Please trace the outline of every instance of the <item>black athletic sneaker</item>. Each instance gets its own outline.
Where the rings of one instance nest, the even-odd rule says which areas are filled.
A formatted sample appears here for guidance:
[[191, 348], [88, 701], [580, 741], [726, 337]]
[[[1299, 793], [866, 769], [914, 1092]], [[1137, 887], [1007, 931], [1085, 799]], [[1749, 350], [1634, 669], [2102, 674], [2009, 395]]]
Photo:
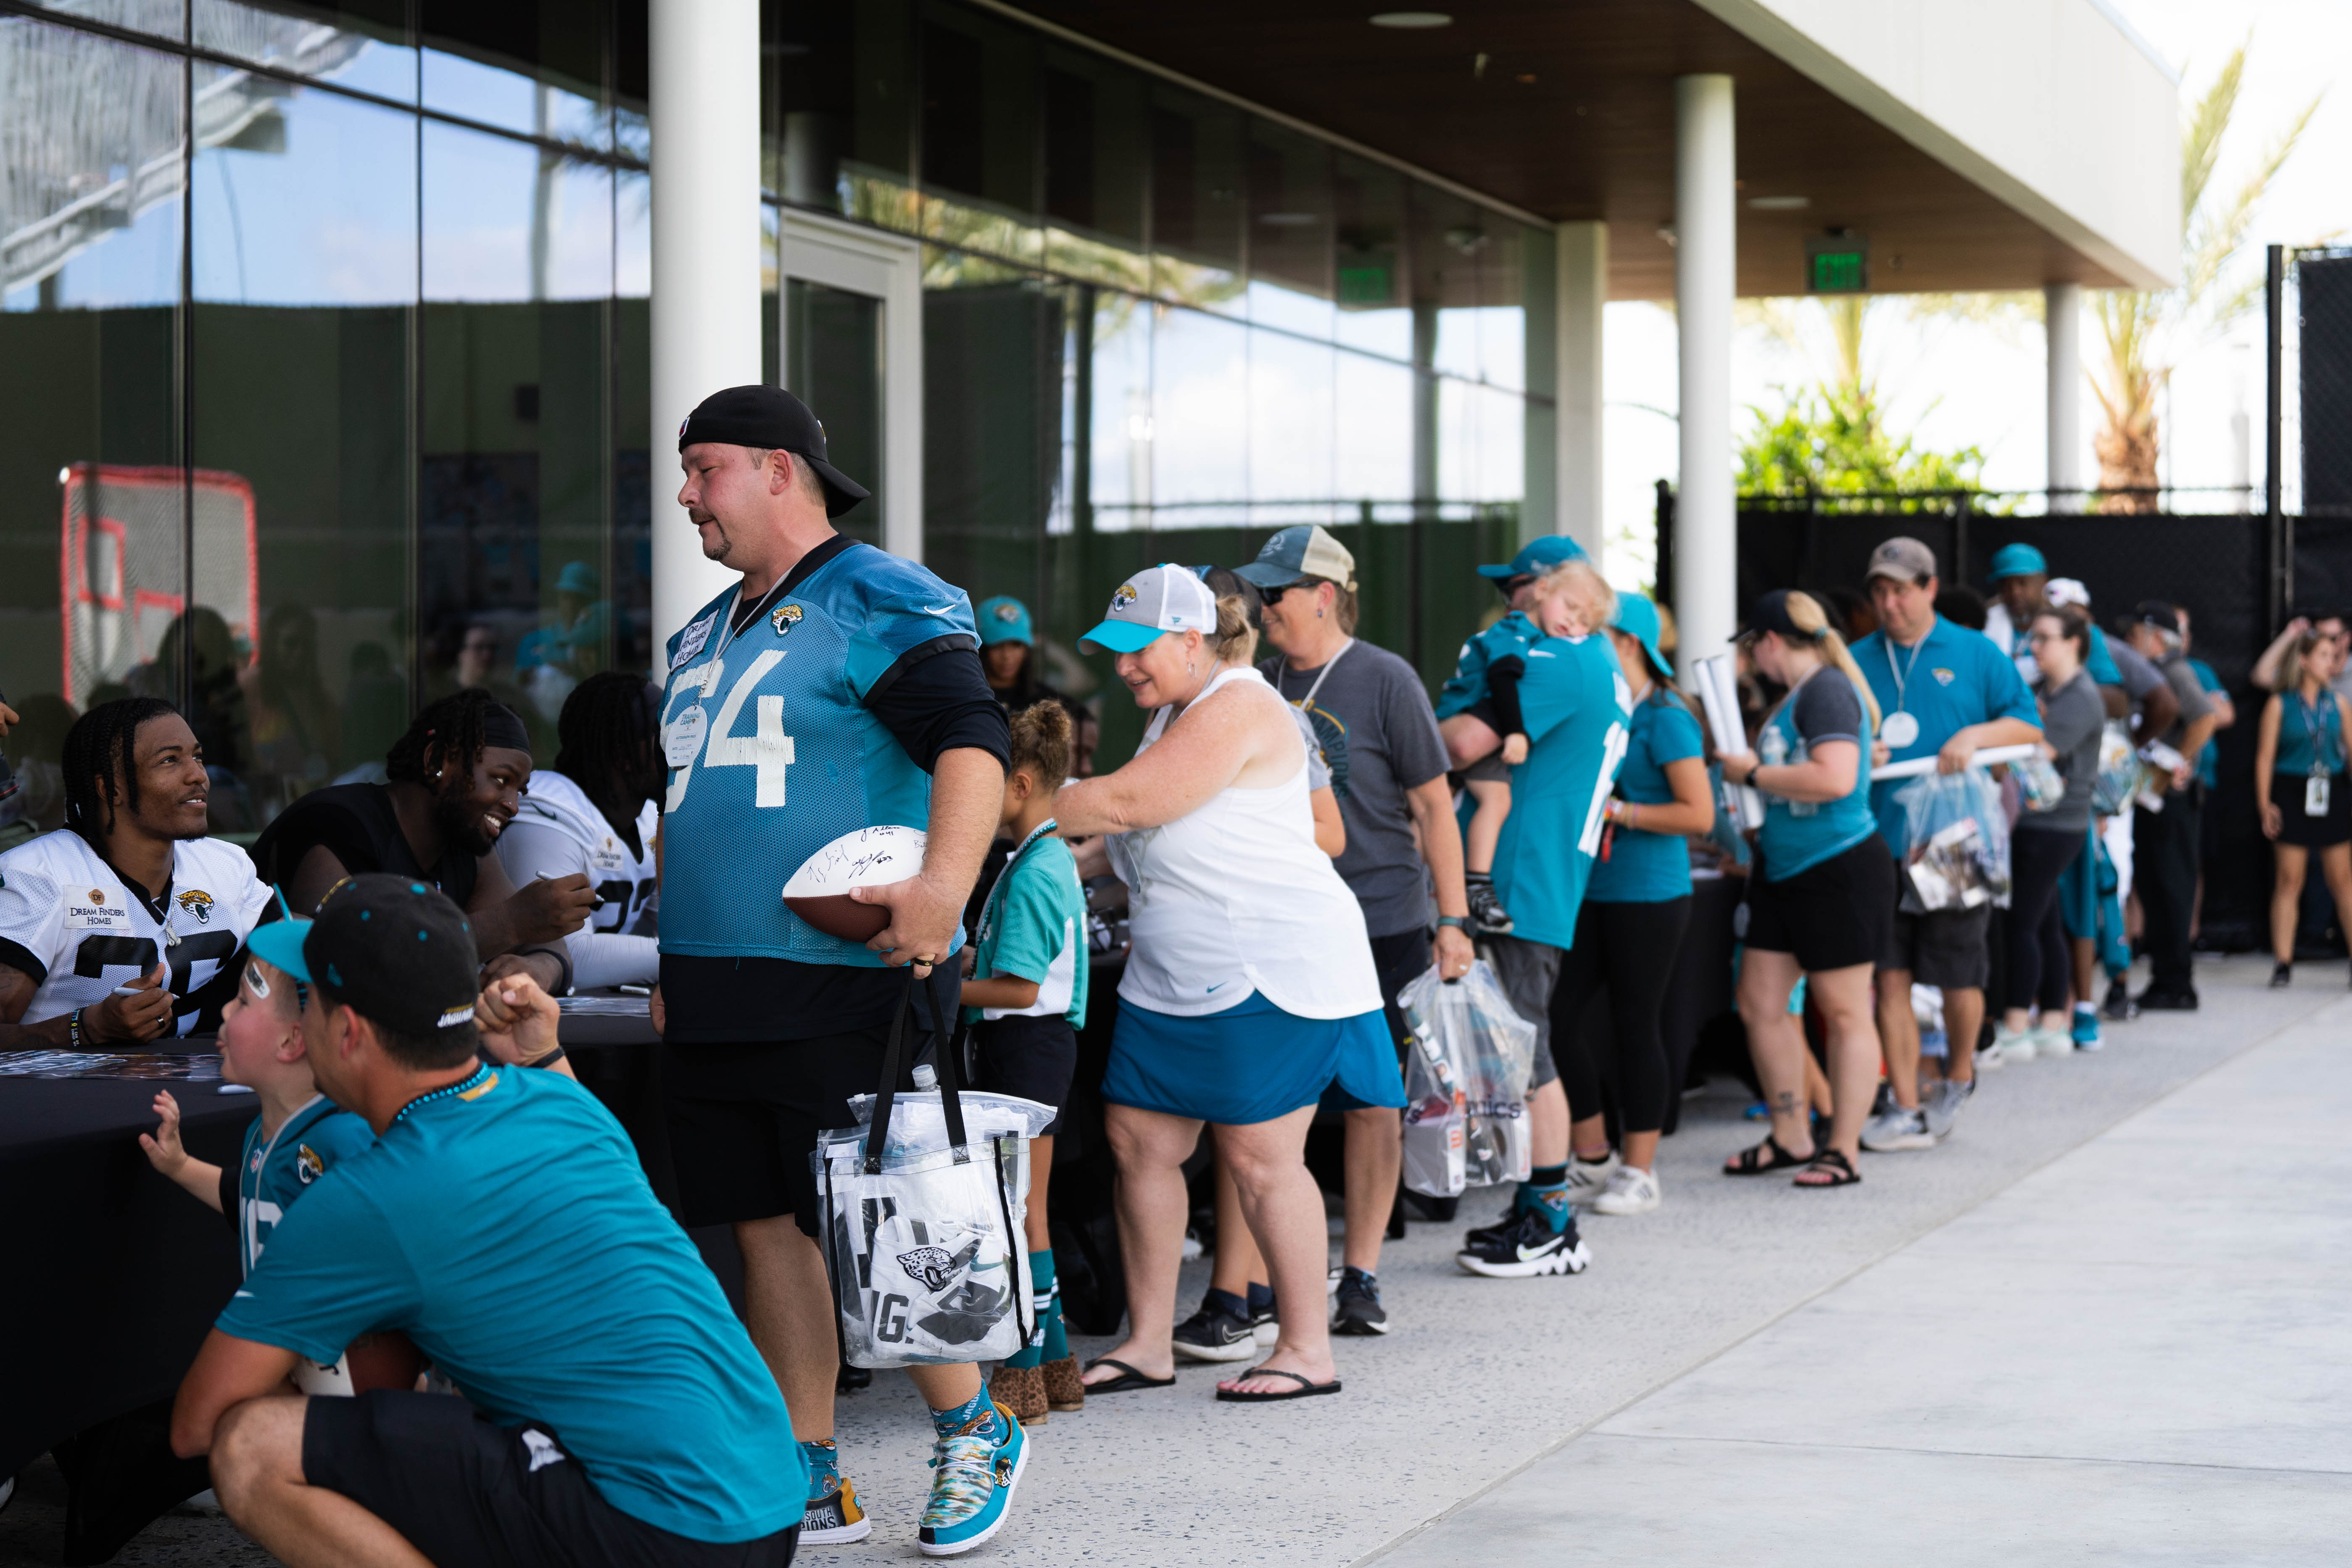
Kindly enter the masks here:
[[2269, 981], [2270, 989], [2286, 988], [2291, 985], [2293, 975], [2293, 966], [2291, 963], [2276, 963]]
[[1517, 1278], [1580, 1273], [1591, 1264], [1589, 1249], [1580, 1237], [1572, 1214], [1561, 1232], [1555, 1234], [1542, 1214], [1525, 1210], [1504, 1234], [1457, 1253], [1457, 1265], [1467, 1272], [1491, 1278]]
[[1353, 1268], [1347, 1268], [1338, 1289], [1330, 1331], [1337, 1335], [1365, 1336], [1388, 1333], [1390, 1326], [1374, 1279]]
[[2140, 1011], [2197, 1011], [2200, 1005], [2199, 995], [2193, 988], [2160, 988], [2151, 984], [2135, 999], [2135, 1009]]
[[1470, 1229], [1465, 1234], [1464, 1250], [1476, 1250], [1515, 1232], [1521, 1215], [1526, 1212], [1515, 1195], [1511, 1205], [1493, 1224]]
[[1513, 931], [1515, 923], [1500, 902], [1490, 880], [1481, 879], [1467, 881], [1466, 895], [1470, 918], [1481, 934], [1507, 935]]
[[1248, 1317], [1213, 1308], [1205, 1301], [1198, 1310], [1173, 1330], [1173, 1348], [1177, 1355], [1204, 1362], [1229, 1362], [1251, 1358], [1258, 1350], [1255, 1328]]
[[2127, 1021], [2136, 1016], [2139, 1010], [2138, 1005], [2130, 995], [2126, 978], [2118, 975], [2113, 980], [2106, 994], [2102, 1011], [2107, 1018], [2116, 1021]]

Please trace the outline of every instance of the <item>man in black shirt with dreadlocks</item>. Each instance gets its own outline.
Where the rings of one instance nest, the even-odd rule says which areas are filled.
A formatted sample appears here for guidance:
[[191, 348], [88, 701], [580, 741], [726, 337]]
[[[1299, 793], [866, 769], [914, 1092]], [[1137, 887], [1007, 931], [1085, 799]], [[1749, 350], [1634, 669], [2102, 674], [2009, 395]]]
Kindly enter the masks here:
[[307, 913], [344, 876], [381, 870], [428, 881], [467, 912], [488, 974], [527, 972], [551, 994], [563, 994], [572, 981], [563, 937], [587, 918], [597, 898], [584, 875], [534, 881], [518, 890], [493, 851], [498, 837], [514, 818], [532, 768], [528, 734], [520, 720], [485, 691], [467, 688], [426, 706], [387, 754], [387, 784], [335, 785], [304, 795], [274, 820], [252, 848], [263, 879], [283, 887], [298, 913]]

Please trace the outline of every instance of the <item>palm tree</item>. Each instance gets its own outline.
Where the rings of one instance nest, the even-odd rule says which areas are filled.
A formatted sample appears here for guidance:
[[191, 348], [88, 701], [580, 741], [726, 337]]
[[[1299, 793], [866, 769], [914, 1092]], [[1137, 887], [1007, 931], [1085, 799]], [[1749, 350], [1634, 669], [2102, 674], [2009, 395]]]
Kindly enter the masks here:
[[2252, 309], [2262, 285], [2259, 279], [2224, 280], [2227, 266], [2243, 244], [2255, 209], [2319, 106], [2316, 97], [2277, 134], [2233, 191], [2214, 194], [2210, 184], [2237, 103], [2248, 47], [2242, 43], [2225, 61], [2212, 83], [2191, 107], [2182, 130], [2181, 193], [2184, 232], [2181, 282], [2168, 289], [2101, 291], [2093, 300], [2105, 355], [2104, 371], [2093, 383], [2105, 422], [2095, 441], [2104, 511], [2153, 511], [2158, 502], [2159, 437], [2157, 403], [2175, 363], [2195, 342], [2217, 334]]

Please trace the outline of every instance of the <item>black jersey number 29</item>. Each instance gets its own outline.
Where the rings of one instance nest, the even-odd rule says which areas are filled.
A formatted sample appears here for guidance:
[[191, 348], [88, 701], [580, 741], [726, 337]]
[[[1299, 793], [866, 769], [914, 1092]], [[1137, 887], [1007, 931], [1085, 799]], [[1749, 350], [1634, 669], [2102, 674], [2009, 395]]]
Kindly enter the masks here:
[[[143, 975], [154, 968], [156, 945], [152, 938], [98, 933], [85, 938], [76, 950], [75, 974], [86, 978], [100, 978], [107, 966], [131, 966]], [[225, 960], [235, 954], [239, 940], [228, 931], [207, 931], [188, 936], [171, 947], [168, 989], [176, 995], [187, 995], [193, 965], [206, 960]]]

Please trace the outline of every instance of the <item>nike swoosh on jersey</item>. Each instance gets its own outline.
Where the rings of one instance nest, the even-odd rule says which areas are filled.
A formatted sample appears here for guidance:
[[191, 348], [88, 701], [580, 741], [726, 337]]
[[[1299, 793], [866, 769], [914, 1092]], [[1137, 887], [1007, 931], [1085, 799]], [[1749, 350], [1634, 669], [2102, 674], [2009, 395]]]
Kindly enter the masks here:
[[257, 1299], [252, 1291], [240, 1289], [234, 1293], [234, 1299]]
[[936, 616], [944, 616], [952, 613], [952, 606], [935, 606], [925, 605], [921, 606], [925, 612]]

